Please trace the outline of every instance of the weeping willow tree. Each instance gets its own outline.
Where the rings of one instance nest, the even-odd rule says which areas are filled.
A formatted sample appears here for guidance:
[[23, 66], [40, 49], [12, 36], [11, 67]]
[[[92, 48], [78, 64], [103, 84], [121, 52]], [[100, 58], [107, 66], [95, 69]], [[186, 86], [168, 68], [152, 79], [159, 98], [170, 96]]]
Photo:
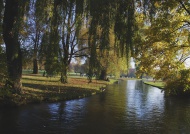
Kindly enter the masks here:
[[[114, 29], [115, 39], [114, 47], [116, 54], [117, 52], [118, 58], [120, 55], [120, 57], [125, 55], [128, 60], [129, 56], [133, 53], [133, 33], [135, 29], [135, 25], [134, 21], [135, 21], [134, 15], [135, 9], [135, 1], [131, 0], [130, 1], [114, 0], [87, 0], [87, 10], [88, 18], [90, 18], [89, 35], [89, 40], [91, 40], [92, 41], [88, 44], [91, 45], [89, 67], [89, 75], [90, 77], [93, 72], [97, 67], [98, 69], [98, 63], [96, 63], [97, 59], [97, 55], [95, 50], [97, 45], [97, 42], [99, 42], [99, 49], [104, 53], [105, 51], [109, 52], [110, 46], [110, 31]], [[101, 34], [97, 35], [97, 28], [101, 28]], [[103, 69], [102, 72], [105, 72], [105, 69]]]
[[[60, 73], [61, 75], [60, 81], [63, 83], [67, 83], [67, 74], [68, 68], [72, 58], [76, 56], [81, 56], [77, 53], [80, 51], [78, 36], [79, 37], [82, 24], [84, 23], [83, 18], [84, 20], [84, 0], [70, 0], [56, 1], [52, 1], [50, 0], [49, 6], [49, 10], [51, 14], [50, 20], [49, 18], [50, 23], [47, 28], [49, 31], [45, 33], [49, 33], [49, 40], [48, 42], [43, 39], [42, 42], [44, 49], [46, 49], [45, 68], [47, 72], [48, 76], [56, 73]], [[40, 1], [39, 5], [44, 3]], [[46, 45], [49, 41], [49, 44], [44, 46], [45, 43]]]
[[109, 39], [110, 39], [109, 44], [109, 48], [106, 48], [108, 49], [102, 51], [101, 49], [96, 49], [98, 66], [96, 74], [98, 79], [103, 80], [109, 80], [109, 76], [114, 75], [116, 79], [117, 78], [119, 77], [121, 72], [126, 73], [127, 73], [128, 64], [126, 59], [127, 59], [125, 54], [124, 53], [123, 57], [118, 56], [118, 55], [115, 49], [114, 50], [115, 40], [115, 36], [112, 29], [110, 32]]
[[60, 41], [58, 28], [59, 24], [58, 22], [59, 17], [59, 13], [58, 15], [60, 1], [58, 0], [56, 0], [51, 3], [52, 5], [52, 15], [50, 21], [50, 29], [49, 27], [50, 32], [49, 39], [49, 43], [47, 47], [47, 52], [48, 52], [46, 56], [45, 68], [47, 72], [47, 75], [51, 76], [56, 74], [59, 64], [58, 66], [58, 60], [59, 44], [59, 39]]
[[[88, 35], [89, 35], [88, 39], [89, 59], [89, 73], [90, 82], [93, 75], [100, 67], [97, 55], [97, 49], [99, 49], [101, 53], [109, 53], [110, 45], [110, 31], [114, 29], [115, 39], [114, 48], [116, 53], [118, 57], [126, 56], [127, 60], [133, 50], [133, 41], [134, 23], [134, 18], [135, 2], [132, 0], [128, 1], [106, 0], [103, 1], [99, 0], [73, 0], [70, 1], [66, 0], [62, 1], [50, 1], [49, 5], [52, 5], [50, 9], [52, 13], [51, 21], [49, 31], [50, 31], [49, 42], [50, 43], [47, 47], [46, 63], [45, 65], [47, 73], [53, 74], [58, 66], [61, 73], [61, 83], [67, 83], [67, 73], [68, 67], [73, 57], [73, 53], [78, 43], [79, 32], [83, 23], [88, 24], [87, 28], [89, 29]], [[101, 68], [103, 69], [99, 71], [104, 73], [106, 69]], [[38, 6], [43, 5], [43, 2], [39, 2]], [[96, 32], [100, 28], [101, 33]], [[61, 36], [61, 47], [59, 41]], [[59, 33], [61, 28], [61, 34]], [[105, 78], [105, 74], [102, 78]]]

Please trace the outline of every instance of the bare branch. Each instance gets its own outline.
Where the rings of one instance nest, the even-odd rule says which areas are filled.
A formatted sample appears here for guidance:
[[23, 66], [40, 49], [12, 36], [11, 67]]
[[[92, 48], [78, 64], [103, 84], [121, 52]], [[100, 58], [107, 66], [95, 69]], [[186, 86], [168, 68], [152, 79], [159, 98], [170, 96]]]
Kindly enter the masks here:
[[89, 55], [87, 54], [83, 54], [79, 55], [73, 55], [73, 59], [75, 57], [85, 57], [89, 58]]
[[190, 11], [186, 8], [185, 4], [180, 0], [179, 1], [179, 2], [188, 14], [190, 15]]
[[90, 47], [86, 47], [84, 48], [83, 48], [77, 51], [73, 52], [73, 55], [84, 50], [92, 48]]
[[182, 59], [184, 60], [180, 62], [183, 63], [189, 58], [190, 58], [190, 56], [189, 56], [184, 59]]

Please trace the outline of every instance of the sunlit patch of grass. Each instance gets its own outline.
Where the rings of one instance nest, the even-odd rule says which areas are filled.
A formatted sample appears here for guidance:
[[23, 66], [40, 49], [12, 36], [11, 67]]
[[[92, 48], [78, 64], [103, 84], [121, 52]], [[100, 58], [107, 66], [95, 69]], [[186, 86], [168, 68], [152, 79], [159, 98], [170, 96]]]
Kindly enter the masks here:
[[161, 81], [154, 81], [156, 82], [152, 81], [144, 81], [144, 83], [149, 85], [163, 89], [165, 85], [165, 83]]
[[97, 80], [93, 79], [93, 80], [90, 84], [88, 80], [88, 79], [84, 77], [83, 78], [73, 77], [69, 77], [68, 79], [69, 83], [65, 84], [63, 84], [59, 81], [60, 77], [50, 77], [52, 78], [43, 77], [40, 75], [34, 75], [28, 74], [30, 75], [23, 75], [22, 78], [23, 90], [21, 95], [15, 94], [13, 94], [9, 95], [7, 99], [2, 98], [0, 101], [4, 101], [6, 103], [13, 103], [17, 105], [27, 104], [30, 103], [49, 102], [61, 101], [81, 98], [93, 95], [102, 92], [100, 89], [115, 80], [110, 80], [110, 82]]
[[100, 90], [108, 84], [111, 84], [118, 80], [110, 79], [110, 82], [106, 81], [102, 81], [94, 79], [89, 83], [88, 79], [85, 77], [75, 77], [73, 76], [68, 78], [68, 82], [67, 84], [63, 84], [59, 81], [61, 77], [48, 77], [50, 78], [44, 77], [41, 75], [26, 74], [22, 76], [22, 81], [23, 89], [22, 94], [18, 95], [19, 94], [11, 94], [10, 95], [9, 90], [0, 90], [0, 100], [0, 104], [5, 104], [5, 103], [13, 105], [19, 105], [31, 103], [48, 102], [62, 101], [66, 100], [75, 99], [81, 98], [89, 96], [102, 92], [102, 90]]

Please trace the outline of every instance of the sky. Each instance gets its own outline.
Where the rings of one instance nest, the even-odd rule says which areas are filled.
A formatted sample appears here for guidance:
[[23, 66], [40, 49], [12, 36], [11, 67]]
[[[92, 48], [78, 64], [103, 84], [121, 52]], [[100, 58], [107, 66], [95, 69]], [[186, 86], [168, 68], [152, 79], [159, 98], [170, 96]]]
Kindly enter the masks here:
[[188, 68], [190, 68], [190, 58], [188, 58], [185, 62], [185, 66]]
[[135, 63], [132, 57], [130, 62], [131, 68], [135, 68]]

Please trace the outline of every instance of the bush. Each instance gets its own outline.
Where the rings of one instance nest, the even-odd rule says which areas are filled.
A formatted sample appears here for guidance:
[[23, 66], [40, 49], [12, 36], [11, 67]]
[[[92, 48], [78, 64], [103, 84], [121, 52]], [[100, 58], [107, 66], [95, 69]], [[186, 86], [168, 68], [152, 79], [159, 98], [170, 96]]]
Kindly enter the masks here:
[[176, 79], [170, 80], [166, 82], [165, 90], [166, 90], [167, 95], [190, 95], [190, 80], [189, 78], [190, 74], [190, 70], [181, 70], [180, 73], [179, 77], [176, 77]]
[[0, 88], [0, 97], [3, 98], [10, 97], [12, 94], [11, 90], [8, 88], [2, 87], [4, 88]]

